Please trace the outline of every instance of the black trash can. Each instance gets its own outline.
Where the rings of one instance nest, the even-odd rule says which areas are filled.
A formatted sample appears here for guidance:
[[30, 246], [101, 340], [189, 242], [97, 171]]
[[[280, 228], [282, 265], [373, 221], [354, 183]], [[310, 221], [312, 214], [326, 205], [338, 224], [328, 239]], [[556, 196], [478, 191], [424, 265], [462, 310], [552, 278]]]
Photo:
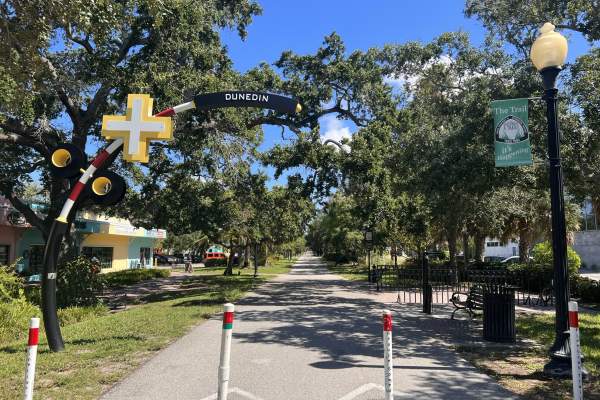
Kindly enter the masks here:
[[484, 295], [483, 314], [483, 336], [485, 340], [495, 342], [512, 343], [516, 341], [515, 317], [515, 289], [511, 287], [494, 285], [486, 288]]

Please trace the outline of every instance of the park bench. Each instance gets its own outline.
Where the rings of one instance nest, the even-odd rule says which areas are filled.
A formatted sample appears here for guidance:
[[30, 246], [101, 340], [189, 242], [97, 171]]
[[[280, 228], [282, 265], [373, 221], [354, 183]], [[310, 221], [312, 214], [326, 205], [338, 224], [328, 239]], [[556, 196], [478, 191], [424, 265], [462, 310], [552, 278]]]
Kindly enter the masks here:
[[456, 312], [462, 309], [466, 310], [472, 317], [474, 314], [473, 310], [483, 310], [484, 296], [484, 290], [483, 286], [479, 285], [474, 285], [466, 292], [453, 292], [450, 302], [451, 301], [455, 308], [452, 314], [451, 319], [453, 319]]

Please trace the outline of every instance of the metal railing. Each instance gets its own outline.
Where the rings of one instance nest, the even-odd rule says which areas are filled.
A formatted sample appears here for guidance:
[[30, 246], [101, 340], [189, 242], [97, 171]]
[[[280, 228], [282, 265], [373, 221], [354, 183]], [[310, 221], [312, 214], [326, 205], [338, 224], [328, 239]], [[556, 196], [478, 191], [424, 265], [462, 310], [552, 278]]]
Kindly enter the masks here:
[[[431, 266], [429, 270], [429, 283], [432, 288], [432, 300], [434, 304], [448, 304], [454, 292], [467, 293], [473, 285], [512, 287], [515, 291], [515, 300], [518, 305], [553, 305], [552, 274], [546, 271], [511, 271], [504, 268], [481, 270], [447, 266]], [[392, 265], [374, 266], [375, 282], [377, 290], [398, 291], [398, 302], [405, 303], [423, 303], [423, 268], [414, 266], [404, 267], [396, 267]]]

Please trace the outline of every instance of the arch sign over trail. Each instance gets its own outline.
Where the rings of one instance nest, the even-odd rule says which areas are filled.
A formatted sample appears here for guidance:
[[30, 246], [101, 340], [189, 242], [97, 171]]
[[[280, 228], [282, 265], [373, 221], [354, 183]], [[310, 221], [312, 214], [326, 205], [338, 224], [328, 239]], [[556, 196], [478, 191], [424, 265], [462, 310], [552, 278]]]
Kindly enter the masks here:
[[172, 116], [191, 109], [205, 110], [228, 107], [255, 107], [274, 110], [281, 113], [292, 114], [300, 112], [302, 108], [297, 100], [270, 93], [247, 91], [226, 91], [196, 95], [193, 100], [164, 110], [152, 116], [153, 99], [148, 94], [128, 94], [126, 115], [103, 116], [102, 135], [111, 141], [87, 166], [87, 157], [79, 148], [69, 143], [59, 144], [51, 153], [48, 160], [52, 174], [61, 178], [71, 179], [71, 190], [59, 216], [54, 220], [46, 245], [44, 254], [42, 282], [42, 306], [45, 329], [49, 347], [53, 351], [59, 351], [65, 348], [58, 320], [56, 298], [57, 262], [63, 237], [75, 216], [77, 208], [83, 200], [90, 199], [99, 205], [108, 206], [117, 204], [124, 197], [126, 186], [124, 179], [115, 173], [107, 170], [116, 154], [123, 148], [123, 159], [132, 162], [149, 162], [149, 142], [155, 140], [171, 140], [173, 132]]

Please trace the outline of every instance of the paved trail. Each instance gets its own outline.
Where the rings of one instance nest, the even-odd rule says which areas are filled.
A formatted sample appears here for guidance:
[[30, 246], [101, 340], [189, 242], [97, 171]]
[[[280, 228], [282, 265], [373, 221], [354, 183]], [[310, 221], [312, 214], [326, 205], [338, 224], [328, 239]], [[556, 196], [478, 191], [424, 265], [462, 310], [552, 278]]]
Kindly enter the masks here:
[[[448, 347], [438, 327], [461, 322], [423, 318], [415, 307], [381, 303], [376, 295], [327, 271], [316, 257], [302, 257], [291, 272], [260, 287], [257, 292], [237, 304], [233, 335], [229, 400], [247, 399], [254, 400], [363, 400], [383, 398], [383, 354], [381, 334], [381, 310], [385, 307], [392, 309], [394, 318], [394, 374], [396, 399], [516, 399], [487, 376], [480, 373]], [[221, 328], [220, 318], [216, 317], [196, 327], [188, 334], [164, 350], [103, 396], [105, 400], [128, 399], [196, 399], [203, 400], [216, 399], [217, 377]]]

